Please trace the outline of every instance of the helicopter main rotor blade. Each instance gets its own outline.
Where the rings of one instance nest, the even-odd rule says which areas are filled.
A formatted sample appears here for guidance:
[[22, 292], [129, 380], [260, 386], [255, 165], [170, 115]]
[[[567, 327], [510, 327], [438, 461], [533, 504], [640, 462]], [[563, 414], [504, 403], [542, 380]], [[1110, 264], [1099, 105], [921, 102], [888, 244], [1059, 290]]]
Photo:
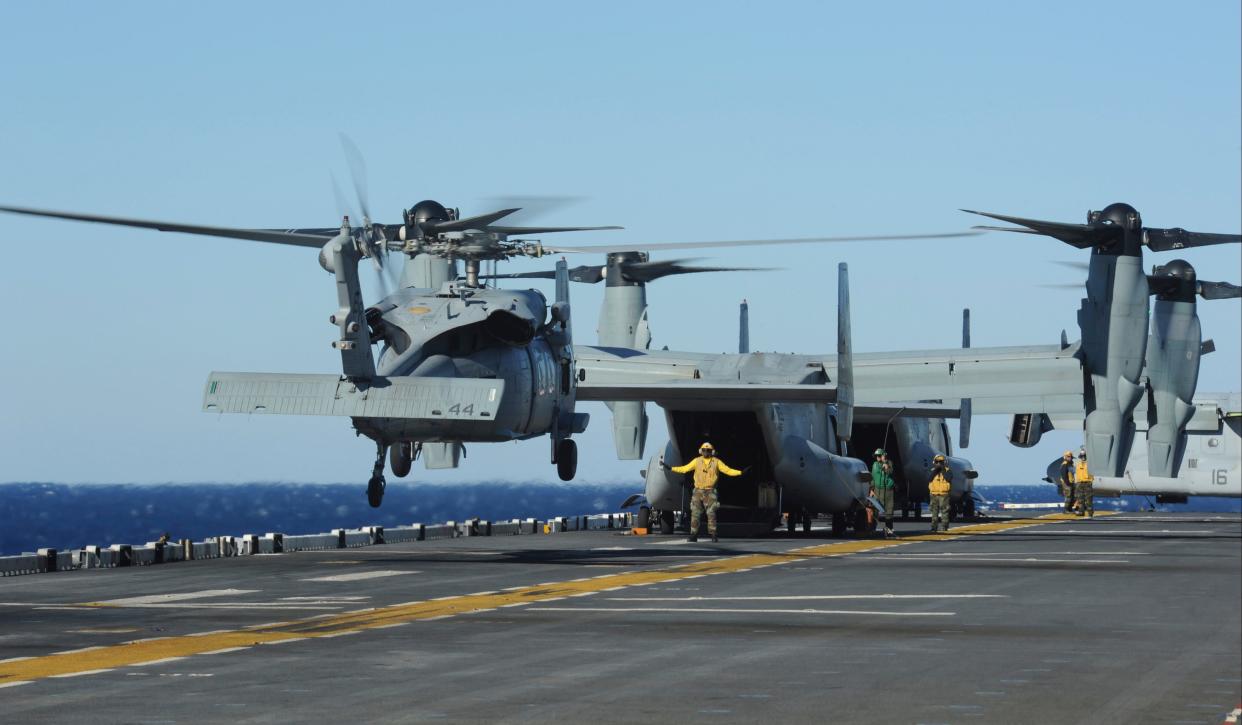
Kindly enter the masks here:
[[640, 262], [622, 265], [622, 273], [624, 277], [632, 281], [648, 283], [667, 276], [713, 272], [773, 271], [769, 268], [709, 267], [692, 266], [684, 264], [685, 260], [671, 260], [652, 262]]
[[521, 212], [520, 217], [524, 219], [535, 218], [549, 214], [586, 200], [587, 197], [563, 195], [502, 195], [484, 198], [488, 206], [494, 208], [518, 208]]
[[33, 216], [151, 229], [160, 231], [239, 239], [315, 248], [319, 248], [339, 232], [340, 228], [317, 230], [313, 234], [311, 230], [285, 230], [236, 228], [189, 224], [57, 211], [24, 207], [0, 206], [0, 211]]
[[585, 231], [620, 230], [625, 228], [621, 226], [610, 225], [610, 226], [546, 227], [520, 226], [488, 226], [487, 231], [495, 232], [508, 235], [513, 235]]
[[364, 222], [369, 222], [370, 218], [369, 210], [367, 201], [366, 168], [365, 160], [360, 150], [347, 134], [340, 132], [339, 138], [350, 172], [351, 180]]
[[630, 243], [623, 245], [572, 247], [544, 247], [544, 253], [607, 253], [637, 251], [755, 246], [873, 241], [889, 241], [958, 238], [978, 235], [981, 232], [965, 231], [961, 232], [928, 234], [848, 236], [753, 240], [710, 241], [671, 243]]
[[[604, 279], [603, 266], [597, 265], [583, 265], [568, 269], [568, 276], [571, 281], [590, 284], [598, 283]], [[480, 275], [480, 279], [555, 279], [555, 270], [539, 271], [516, 273], [505, 273], [490, 275]]]
[[506, 208], [498, 211], [457, 220], [423, 222], [420, 226], [425, 233], [439, 233], [456, 231], [477, 230], [495, 231], [489, 224], [516, 212], [521, 208]]

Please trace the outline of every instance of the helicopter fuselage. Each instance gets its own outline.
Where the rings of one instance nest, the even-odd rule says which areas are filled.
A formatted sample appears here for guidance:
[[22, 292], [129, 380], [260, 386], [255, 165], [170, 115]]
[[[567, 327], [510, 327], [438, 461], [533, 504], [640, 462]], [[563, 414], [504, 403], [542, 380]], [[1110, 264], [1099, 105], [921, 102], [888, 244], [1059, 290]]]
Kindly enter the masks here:
[[384, 343], [375, 368], [381, 378], [416, 377], [425, 380], [441, 380], [447, 388], [464, 379], [485, 379], [503, 381], [502, 398], [494, 417], [444, 419], [378, 418], [354, 418], [354, 426], [363, 434], [386, 445], [406, 441], [494, 442], [525, 439], [549, 433], [559, 422], [557, 417], [573, 410], [574, 386], [572, 346], [546, 321], [549, 305], [540, 291], [461, 287], [450, 283], [439, 290], [411, 288], [402, 289], [367, 310], [372, 339]]

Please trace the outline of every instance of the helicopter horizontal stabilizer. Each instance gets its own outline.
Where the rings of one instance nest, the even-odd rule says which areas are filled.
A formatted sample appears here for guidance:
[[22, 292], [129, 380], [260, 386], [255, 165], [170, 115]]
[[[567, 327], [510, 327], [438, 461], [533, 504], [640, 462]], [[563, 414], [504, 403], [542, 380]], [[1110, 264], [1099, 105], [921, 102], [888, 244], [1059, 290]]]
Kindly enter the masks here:
[[205, 385], [203, 411], [225, 413], [345, 416], [357, 418], [463, 420], [495, 420], [504, 393], [504, 382], [496, 379], [460, 379], [446, 378], [376, 377], [364, 385], [333, 374], [301, 374], [212, 372]]

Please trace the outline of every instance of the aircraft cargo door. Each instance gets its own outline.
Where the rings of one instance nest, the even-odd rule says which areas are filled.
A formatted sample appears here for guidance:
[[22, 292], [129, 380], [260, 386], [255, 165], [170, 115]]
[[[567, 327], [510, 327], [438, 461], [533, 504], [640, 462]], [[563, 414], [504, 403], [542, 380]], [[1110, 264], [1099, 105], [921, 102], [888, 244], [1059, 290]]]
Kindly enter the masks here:
[[[669, 428], [680, 450], [688, 456], [695, 455], [702, 442], [711, 442], [721, 460], [731, 467], [739, 470], [751, 467], [750, 471], [740, 478], [720, 476], [717, 491], [721, 506], [717, 516], [722, 530], [737, 535], [745, 535], [741, 531], [766, 532], [776, 525], [781, 515], [779, 489], [774, 481], [773, 469], [755, 413], [750, 411], [668, 411]], [[686, 474], [683, 510], [689, 511], [689, 498], [692, 487], [691, 476]]]

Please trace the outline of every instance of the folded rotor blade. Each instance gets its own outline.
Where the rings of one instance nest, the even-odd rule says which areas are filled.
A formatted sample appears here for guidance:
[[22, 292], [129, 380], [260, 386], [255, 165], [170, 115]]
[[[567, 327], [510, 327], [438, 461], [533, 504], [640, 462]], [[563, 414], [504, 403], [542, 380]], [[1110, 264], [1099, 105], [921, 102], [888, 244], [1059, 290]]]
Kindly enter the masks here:
[[1242, 243], [1242, 235], [1189, 232], [1180, 228], [1163, 229], [1155, 228], [1145, 228], [1145, 241], [1149, 249], [1153, 251], [1167, 251], [1185, 248], [1234, 243]]
[[1019, 225], [1027, 229], [1013, 229], [1001, 227], [983, 227], [988, 230], [1039, 234], [1055, 238], [1078, 248], [1092, 247], [1108, 241], [1122, 230], [1115, 228], [1037, 220], [966, 209], [961, 209], [961, 211], [1004, 221]]
[[161, 231], [240, 239], [316, 248], [322, 247], [330, 238], [341, 232], [339, 228], [329, 228], [310, 230], [287, 230], [232, 228], [138, 219], [47, 210], [23, 207], [0, 206], [0, 211], [27, 215], [150, 229]]
[[1226, 282], [1212, 282], [1200, 280], [1198, 283], [1199, 288], [1198, 293], [1206, 300], [1229, 299], [1242, 297], [1242, 287]]
[[673, 243], [636, 243], [632, 242], [622, 245], [571, 247], [544, 247], [544, 253], [608, 253], [632, 251], [734, 247], [848, 242], [871, 241], [887, 241], [956, 238], [961, 237], [976, 236], [980, 232], [966, 231], [962, 232], [931, 234], [887, 235], [828, 237], [754, 240], [710, 241]]

